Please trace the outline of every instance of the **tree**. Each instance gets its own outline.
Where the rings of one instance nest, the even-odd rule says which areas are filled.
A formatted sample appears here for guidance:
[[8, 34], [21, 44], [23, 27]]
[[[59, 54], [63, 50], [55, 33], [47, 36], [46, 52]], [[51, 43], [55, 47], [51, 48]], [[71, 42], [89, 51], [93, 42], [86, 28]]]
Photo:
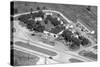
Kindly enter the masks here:
[[74, 42], [71, 42], [73, 43], [69, 45], [69, 48], [73, 50], [76, 50], [80, 48], [80, 45]]
[[69, 37], [70, 36], [71, 38], [72, 32], [68, 30], [64, 30], [62, 34], [63, 37]]
[[72, 32], [68, 30], [64, 30], [62, 34], [61, 33], [62, 38], [63, 36], [66, 42], [69, 42], [67, 41], [71, 42], [72, 39], [71, 34], [72, 36]]
[[40, 10], [40, 7], [38, 5], [36, 9], [39, 10]]
[[84, 46], [88, 45], [89, 41], [88, 39], [82, 36], [79, 36], [79, 38], [81, 41], [81, 45]]
[[60, 24], [60, 21], [57, 20], [57, 18], [53, 18], [51, 15], [47, 15], [47, 18], [46, 19], [50, 21], [52, 25], [56, 26]]
[[89, 42], [89, 40], [85, 38], [81, 41], [82, 46], [87, 46]]
[[72, 43], [73, 41], [76, 45], [80, 45], [81, 43], [81, 42], [78, 38], [74, 37], [72, 37], [71, 41], [72, 39]]
[[44, 26], [38, 26], [36, 29], [36, 31], [41, 32], [43, 32], [45, 28]]

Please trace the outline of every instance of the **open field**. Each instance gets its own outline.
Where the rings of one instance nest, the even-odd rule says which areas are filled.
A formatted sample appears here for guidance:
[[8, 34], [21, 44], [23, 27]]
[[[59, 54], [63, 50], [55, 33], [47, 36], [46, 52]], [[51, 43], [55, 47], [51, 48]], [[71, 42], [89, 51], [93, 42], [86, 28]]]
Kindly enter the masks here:
[[25, 65], [23, 66], [28, 65], [34, 65], [39, 61], [39, 57], [34, 55], [29, 54], [21, 51], [15, 50], [14, 51], [14, 65], [17, 66], [21, 66]]

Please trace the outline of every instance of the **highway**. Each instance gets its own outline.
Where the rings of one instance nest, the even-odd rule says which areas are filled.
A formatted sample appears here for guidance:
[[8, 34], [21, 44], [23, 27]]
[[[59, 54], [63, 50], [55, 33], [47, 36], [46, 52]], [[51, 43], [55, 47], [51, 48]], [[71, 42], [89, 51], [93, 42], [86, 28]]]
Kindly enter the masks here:
[[[56, 59], [51, 59], [49, 58], [50, 56], [43, 54], [33, 51], [32, 51], [29, 49], [21, 47], [14, 45], [14, 48], [13, 49], [27, 53], [38, 56], [39, 58], [39, 56], [43, 58], [46, 58], [47, 60], [47, 58], [56, 62], [57, 63], [64, 63], [66, 62], [62, 62]], [[43, 64], [46, 64], [44, 63], [48, 61], [46, 61], [45, 60]]]
[[[27, 33], [22, 30], [22, 29], [19, 28], [19, 30], [21, 30], [24, 36], [25, 35], [26, 38], [29, 39], [29, 42], [33, 44], [31, 47], [34, 46], [34, 47], [33, 47], [34, 49], [32, 50], [29, 46], [26, 46], [25, 47], [20, 45], [14, 45], [16, 49], [23, 49], [27, 51], [32, 52], [32, 51], [38, 54], [44, 55], [42, 56], [49, 57], [49, 56], [54, 56], [56, 54], [52, 52], [50, 52], [43, 49], [47, 53], [41, 52], [40, 48], [39, 49], [35, 49], [37, 45], [37, 47], [41, 47], [49, 50], [56, 51], [58, 53], [59, 56], [65, 55], [66, 57], [76, 57], [77, 58], [85, 61], [94, 61], [87, 58], [83, 57], [74, 52], [71, 52], [71, 51], [66, 51], [63, 49], [64, 48], [64, 46], [58, 45], [54, 48], [45, 45], [46, 45], [40, 42], [35, 41], [25, 33]], [[67, 18], [63, 14], [58, 11], [55, 11], [55, 10], [42, 10], [43, 12], [49, 12], [50, 11], [51, 12], [57, 13], [60, 14], [66, 21], [69, 22], [70, 24], [73, 24], [73, 22]], [[17, 17], [17, 16], [24, 15], [24, 14], [29, 14], [31, 12], [21, 13], [21, 14], [14, 15], [13, 17]], [[58, 59], [58, 58], [55, 58], [54, 60], [60, 61], [58, 61], [63, 63], [68, 62], [67, 60], [63, 62], [62, 60], [60, 60], [60, 58]], [[87, 37], [86, 34], [83, 34], [81, 31], [82, 34]], [[38, 12], [38, 11], [34, 11], [32, 13]], [[36, 50], [34, 51], [34, 50]], [[49, 54], [49, 53], [51, 53]], [[64, 57], [64, 58], [66, 58]], [[75, 25], [74, 25], [75, 26]], [[76, 29], [76, 28], [75, 28]], [[35, 48], [34, 48], [35, 47]], [[48, 52], [49, 52], [49, 53]], [[53, 55], [52, 55], [53, 54]], [[66, 55], [67, 55], [67, 56]]]

